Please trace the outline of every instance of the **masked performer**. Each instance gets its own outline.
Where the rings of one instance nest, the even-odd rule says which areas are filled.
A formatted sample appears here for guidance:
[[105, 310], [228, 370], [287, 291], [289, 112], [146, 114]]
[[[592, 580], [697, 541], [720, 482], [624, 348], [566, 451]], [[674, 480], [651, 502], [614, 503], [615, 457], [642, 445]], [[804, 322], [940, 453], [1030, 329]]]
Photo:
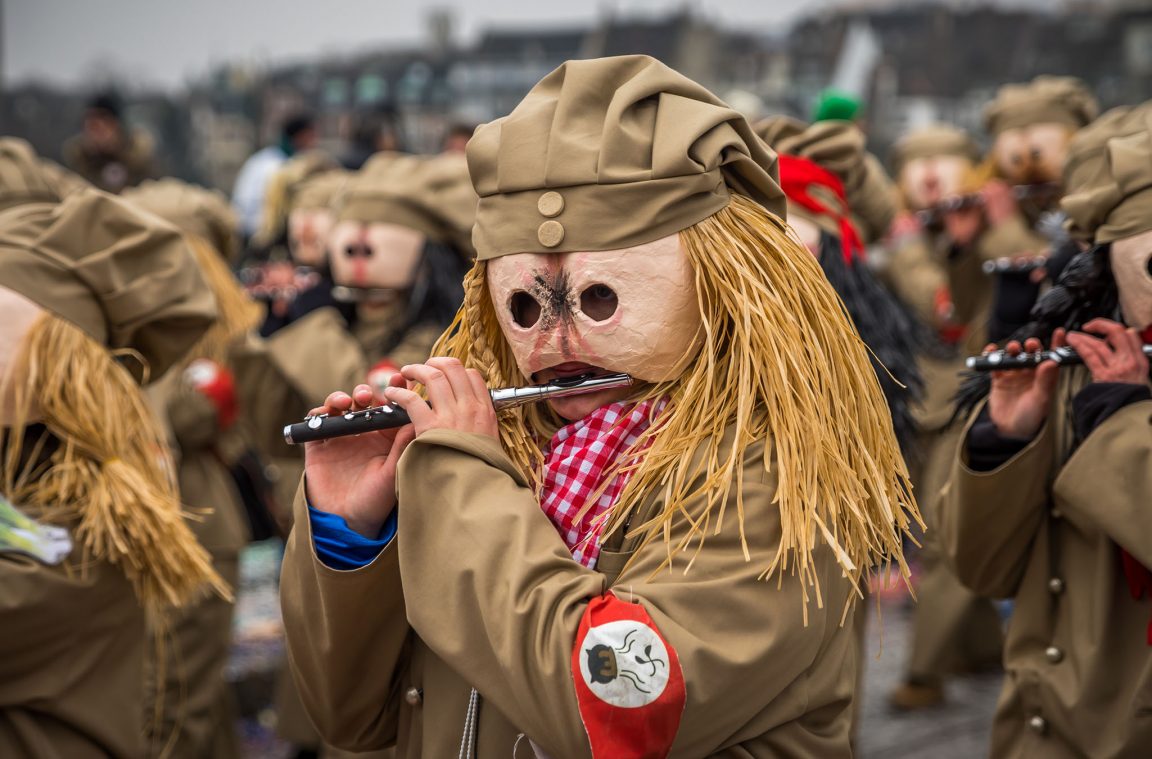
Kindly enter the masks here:
[[965, 356], [978, 351], [987, 341], [987, 323], [993, 289], [978, 257], [953, 250], [941, 215], [934, 210], [942, 203], [964, 196], [972, 187], [978, 149], [968, 135], [955, 127], [936, 125], [913, 131], [897, 142], [892, 158], [904, 207], [888, 241], [893, 254], [887, 271], [894, 290], [915, 308], [922, 322], [934, 328], [936, 338], [920, 357], [926, 393], [915, 409], [917, 455], [910, 463], [918, 501], [928, 523], [919, 554], [920, 572], [911, 643], [904, 680], [890, 695], [889, 702], [895, 708], [908, 710], [936, 706], [945, 698], [944, 682], [949, 675], [998, 668], [1002, 649], [1001, 621], [992, 601], [972, 593], [959, 582], [943, 557], [933, 526], [938, 496], [950, 470], [959, 430], [950, 425]]
[[[168, 426], [181, 500], [192, 515], [189, 524], [201, 544], [210, 552], [215, 570], [234, 588], [238, 583], [240, 550], [249, 542], [250, 531], [244, 502], [231, 469], [249, 449], [243, 435], [230, 353], [255, 329], [262, 315], [260, 307], [246, 296], [226, 263], [238, 240], [235, 215], [223, 196], [172, 179], [150, 181], [124, 192], [125, 200], [170, 222], [182, 230], [217, 304], [217, 321], [174, 367], [148, 389], [151, 403]], [[150, 727], [150, 754], [171, 757], [228, 757], [240, 755], [230, 688], [223, 675], [232, 642], [233, 602], [218, 596], [210, 596], [174, 614], [165, 651], [166, 662], [155, 674], [166, 678], [152, 687], [164, 689], [155, 704], [160, 718]]]
[[146, 612], [161, 622], [171, 607], [188, 601], [208, 583], [228, 594], [182, 517], [167, 449], [137, 383], [138, 377], [162, 375], [205, 330], [215, 315], [212, 299], [178, 230], [95, 190], [81, 190], [58, 204], [27, 202], [0, 213], [0, 422], [0, 489], [11, 513], [20, 512], [60, 538], [64, 549], [54, 554], [13, 552], [6, 540], [0, 556], [0, 756], [73, 757], [143, 756]]
[[[432, 406], [394, 381], [385, 396], [405, 407], [415, 423], [398, 431], [309, 446], [306, 485], [285, 559], [282, 592], [290, 654], [306, 706], [325, 737], [351, 749], [397, 744], [399, 756], [700, 757], [725, 754], [847, 756], [856, 657], [851, 624], [857, 584], [872, 561], [902, 562], [899, 536], [915, 513], [887, 407], [862, 343], [814, 258], [787, 227], [774, 156], [740, 115], [695, 83], [645, 55], [566, 63], [541, 81], [509, 116], [479, 128], [466, 153], [480, 201], [474, 236], [479, 259], [465, 281], [465, 303], [430, 363], [403, 368], [404, 377], [424, 385]], [[486, 389], [605, 371], [629, 372], [637, 385], [495, 414]], [[355, 402], [337, 392], [324, 408], [337, 413]], [[358, 387], [355, 404], [371, 402], [370, 387]]]
[[1092, 244], [1067, 266], [1057, 285], [1037, 302], [1033, 322], [1006, 346], [1009, 353], [1067, 344], [1080, 353], [1085, 365], [1062, 368], [1050, 360], [1031, 370], [993, 372], [990, 382], [975, 380], [966, 387], [965, 400], [985, 395], [972, 412], [940, 510], [940, 537], [961, 581], [982, 594], [1016, 599], [1005, 648], [1007, 676], [992, 733], [993, 756], [1145, 756], [1152, 745], [1152, 725], [1146, 714], [1152, 687], [1152, 573], [1152, 530], [1147, 515], [1152, 483], [1152, 402], [1148, 361], [1139, 347], [1152, 341], [1152, 121], [1147, 105], [1141, 110], [1120, 109], [1104, 116], [1073, 139], [1065, 176], [1068, 193], [1062, 202], [1075, 236]]

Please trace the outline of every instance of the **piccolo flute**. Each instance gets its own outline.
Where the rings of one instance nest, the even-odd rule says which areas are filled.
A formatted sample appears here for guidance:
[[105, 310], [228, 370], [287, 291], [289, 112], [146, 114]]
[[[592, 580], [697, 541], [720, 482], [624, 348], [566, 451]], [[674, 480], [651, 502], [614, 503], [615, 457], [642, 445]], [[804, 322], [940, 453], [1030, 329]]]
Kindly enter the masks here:
[[[916, 212], [918, 220], [925, 225], [933, 223], [940, 219], [944, 214], [984, 204], [983, 196], [978, 192], [955, 195], [945, 198], [929, 207]], [[1011, 185], [1011, 189], [1017, 201], [1039, 198], [1054, 197], [1060, 194], [1060, 186], [1055, 183], [1038, 183], [1034, 184]]]
[[[966, 358], [966, 365], [968, 369], [979, 372], [1032, 369], [1049, 360], [1061, 365], [1083, 364], [1083, 358], [1071, 347], [1061, 347], [1056, 349], [1027, 353], [1022, 353], [1012, 356], [1001, 350]], [[1142, 349], [1145, 356], [1152, 358], [1152, 344], [1145, 344]]]
[[[411, 421], [407, 413], [396, 403], [373, 407], [337, 416], [319, 415], [310, 417], [301, 422], [285, 426], [283, 431], [285, 442], [294, 445], [404, 426]], [[490, 390], [493, 406], [499, 410], [554, 398], [566, 397], [633, 385], [633, 380], [628, 374], [617, 373], [603, 376], [587, 374], [556, 379], [541, 385]]]

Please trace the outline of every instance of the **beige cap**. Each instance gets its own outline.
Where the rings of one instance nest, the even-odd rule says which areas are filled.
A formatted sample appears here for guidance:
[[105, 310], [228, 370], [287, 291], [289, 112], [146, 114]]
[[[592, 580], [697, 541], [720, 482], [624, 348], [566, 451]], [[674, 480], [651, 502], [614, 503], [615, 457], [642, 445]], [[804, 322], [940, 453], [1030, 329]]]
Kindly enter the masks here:
[[742, 193], [783, 218], [785, 210], [784, 196], [776, 180], [776, 155], [756, 136], [745, 118], [703, 87], [649, 56], [638, 55], [566, 62], [541, 80], [509, 115], [479, 127], [467, 147], [468, 166], [480, 201], [473, 236], [479, 260], [529, 251], [565, 252], [627, 248], [665, 237], [705, 219], [728, 205], [731, 193]]
[[235, 262], [239, 256], [239, 242], [237, 236], [238, 219], [225, 197], [220, 193], [170, 178], [158, 180], [149, 180], [136, 187], [126, 188], [120, 196], [125, 199], [171, 223], [187, 233], [196, 235], [207, 241], [226, 261]]
[[215, 302], [180, 231], [176, 228], [122, 200], [91, 188], [74, 193], [58, 204], [25, 204], [0, 213], [0, 283], [64, 318], [110, 349], [133, 349], [147, 362], [151, 378], [156, 378], [180, 358], [211, 324], [216, 316]]
[[299, 209], [318, 209], [331, 208], [334, 202], [354, 173], [340, 169], [328, 171], [309, 177], [300, 183], [296, 188], [291, 199], [289, 212]]
[[23, 203], [38, 202], [57, 202], [69, 194], [89, 186], [86, 181], [56, 164], [40, 158], [26, 141], [15, 138], [0, 138], [0, 211]]
[[984, 108], [984, 125], [987, 132], [994, 136], [1008, 129], [1019, 128], [1041, 123], [1061, 123], [1077, 130], [1093, 120], [1099, 112], [1096, 98], [1082, 81], [1074, 77], [1038, 76], [1030, 82], [1004, 85], [998, 90], [996, 98]]
[[420, 231], [431, 241], [449, 243], [468, 256], [472, 253], [471, 234], [476, 212], [476, 196], [469, 179], [466, 161], [460, 154], [444, 154], [430, 157], [391, 153], [375, 156], [360, 172], [349, 179], [335, 202], [337, 221], [381, 222], [396, 224]]
[[1103, 243], [1125, 238], [1152, 229], [1152, 100], [1139, 106], [1114, 108], [1078, 133], [1070, 143], [1064, 178], [1066, 193], [1060, 205], [1069, 218], [1068, 227], [1071, 234], [1084, 241]]
[[288, 215], [293, 205], [295, 192], [306, 179], [340, 167], [337, 161], [322, 150], [310, 150], [296, 155], [280, 167], [270, 178], [265, 193], [263, 215], [260, 228], [253, 237], [253, 245], [264, 246], [275, 244], [286, 228]]
[[[769, 117], [757, 124], [756, 131], [776, 152], [808, 160], [833, 173], [842, 183], [852, 221], [866, 244], [883, 237], [894, 218], [897, 208], [897, 193], [895, 187], [875, 157], [865, 151], [865, 135], [853, 122], [826, 120], [809, 125], [792, 117]], [[816, 223], [834, 234], [839, 235], [838, 221], [842, 214], [839, 201], [830, 193], [821, 193], [817, 186], [809, 195], [825, 206], [825, 212], [818, 217], [799, 209], [795, 212], [809, 217]]]
[[897, 140], [890, 153], [890, 161], [893, 172], [898, 174], [907, 163], [912, 160], [942, 156], [955, 156], [968, 159], [975, 163], [979, 159], [980, 151], [974, 140], [963, 130], [953, 126], [944, 124], [936, 124], [913, 130]]

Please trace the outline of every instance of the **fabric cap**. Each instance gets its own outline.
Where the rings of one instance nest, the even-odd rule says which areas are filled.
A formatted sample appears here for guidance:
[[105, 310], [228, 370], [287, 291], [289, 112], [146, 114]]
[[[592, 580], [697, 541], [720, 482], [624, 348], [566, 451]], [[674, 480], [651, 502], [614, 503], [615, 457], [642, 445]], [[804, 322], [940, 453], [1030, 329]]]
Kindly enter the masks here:
[[156, 215], [187, 233], [199, 236], [209, 243], [226, 261], [233, 262], [238, 261], [240, 250], [237, 234], [238, 219], [225, 197], [220, 193], [174, 179], [168, 178], [159, 180], [149, 180], [136, 187], [125, 188], [121, 196], [147, 211]]
[[[757, 123], [756, 131], [776, 152], [808, 160], [836, 175], [842, 184], [854, 225], [866, 243], [874, 242], [886, 233], [897, 212], [897, 191], [876, 158], [865, 151], [865, 136], [854, 123], [840, 120], [821, 121], [811, 125], [789, 117], [773, 117]], [[841, 215], [840, 203], [832, 193], [821, 194], [817, 186], [810, 195], [816, 199], [824, 198], [826, 208], [826, 219], [812, 218], [815, 222], [840, 237], [839, 219]]]
[[[1064, 196], [1060, 201], [1060, 207], [1068, 216], [1068, 233], [1085, 242], [1107, 242], [1100, 237], [1111, 233], [1109, 218], [1126, 196], [1131, 187], [1121, 188], [1114, 171], [1112, 145], [1113, 139], [1147, 132], [1152, 111], [1152, 100], [1138, 106], [1122, 106], [1106, 113], [1083, 129], [1079, 130], [1068, 145], [1068, 159], [1064, 167]], [[1142, 163], [1137, 159], [1131, 170], [1138, 174]], [[1122, 223], [1121, 227], [1131, 227], [1130, 220]], [[1150, 219], [1148, 223], [1152, 227], [1152, 213], [1145, 211]], [[1122, 147], [1121, 154], [1131, 154]], [[1147, 169], [1146, 159], [1142, 168]]]
[[1006, 130], [1042, 123], [1061, 123], [1077, 130], [1093, 120], [1099, 111], [1095, 97], [1082, 81], [1074, 77], [1040, 76], [1030, 82], [1004, 85], [998, 90], [996, 98], [984, 108], [984, 125], [987, 132], [994, 136]]
[[529, 251], [565, 252], [620, 249], [639, 245], [679, 232], [728, 206], [731, 192], [748, 196], [782, 218], [786, 212], [783, 194], [777, 182], [775, 154], [757, 138], [745, 118], [700, 85], [649, 56], [636, 55], [566, 62], [539, 82], [509, 115], [479, 127], [467, 147], [468, 166], [480, 201], [473, 237], [480, 260]]
[[380, 222], [400, 225], [421, 231], [431, 241], [450, 244], [469, 256], [473, 252], [471, 240], [472, 226], [475, 220], [477, 198], [469, 180], [467, 162], [460, 154], [445, 154], [429, 157], [395, 153], [374, 156], [360, 172], [349, 179], [335, 204], [337, 222], [351, 220], [367, 223]]
[[914, 130], [904, 135], [894, 145], [890, 154], [890, 162], [893, 172], [898, 174], [909, 161], [940, 156], [955, 156], [968, 159], [975, 163], [979, 159], [980, 151], [974, 140], [963, 130], [950, 125], [936, 124]]
[[71, 193], [89, 186], [86, 181], [56, 164], [40, 158], [26, 141], [15, 138], [0, 138], [0, 211], [23, 203], [44, 202], [58, 202], [64, 197]]
[[353, 174], [344, 170], [332, 170], [309, 177], [300, 183], [296, 188], [291, 199], [289, 211], [300, 209], [318, 209], [331, 208]]
[[160, 377], [209, 328], [216, 316], [215, 302], [179, 230], [122, 200], [91, 188], [70, 195], [59, 204], [26, 204], [0, 213], [0, 283], [69, 321], [111, 349], [133, 349], [144, 358], [152, 379]]

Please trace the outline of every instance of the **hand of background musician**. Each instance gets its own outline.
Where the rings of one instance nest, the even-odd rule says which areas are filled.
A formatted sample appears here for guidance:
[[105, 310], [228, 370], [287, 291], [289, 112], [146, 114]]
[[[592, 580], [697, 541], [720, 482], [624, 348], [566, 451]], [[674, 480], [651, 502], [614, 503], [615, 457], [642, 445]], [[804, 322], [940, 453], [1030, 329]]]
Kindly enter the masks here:
[[428, 398], [427, 402], [410, 389], [394, 386], [385, 389], [384, 398], [402, 407], [411, 418], [417, 437], [430, 429], [447, 429], [499, 438], [499, 428], [490, 393], [481, 374], [474, 369], [467, 369], [455, 358], [435, 357], [422, 364], [415, 364], [402, 367], [401, 374], [406, 380], [424, 385]]
[[[402, 452], [416, 435], [412, 424], [402, 427], [313, 442], [305, 445], [305, 465], [307, 494], [312, 508], [342, 516], [350, 528], [370, 539], [376, 539], [396, 504], [396, 466]], [[310, 415], [340, 415], [372, 406], [374, 401], [372, 387], [362, 384], [356, 386], [351, 396], [343, 392], [329, 394], [323, 406], [311, 410]], [[390, 379], [394, 386], [403, 386], [405, 380], [397, 374]]]
[[980, 193], [985, 218], [989, 226], [997, 226], [1017, 215], [1019, 207], [1012, 187], [1001, 180], [991, 180], [981, 189]]
[[1144, 384], [1148, 382], [1149, 361], [1142, 351], [1143, 341], [1136, 331], [1112, 320], [1097, 318], [1085, 324], [1083, 328], [1085, 332], [1092, 332], [1103, 336], [1099, 338], [1082, 332], [1069, 334], [1067, 338], [1069, 344], [1077, 351], [1090, 371], [1094, 382]]
[[984, 210], [979, 206], [965, 206], [954, 210], [950, 210], [943, 213], [943, 221], [946, 234], [953, 244], [961, 248], [967, 247], [973, 243], [985, 227]]
[[[1030, 439], [1036, 435], [1048, 415], [1058, 378], [1059, 365], [1051, 361], [1045, 361], [1034, 369], [993, 372], [988, 403], [989, 415], [1001, 436], [1017, 439]], [[1023, 346], [1017, 341], [1010, 341], [1006, 347], [1006, 353], [1015, 356], [1024, 351], [1032, 352], [1042, 350], [1041, 340], [1030, 337]], [[1064, 329], [1057, 329], [1053, 335], [1052, 349], [1066, 346], [1066, 335]], [[991, 344], [985, 348], [986, 352], [998, 350], [996, 344]]]

